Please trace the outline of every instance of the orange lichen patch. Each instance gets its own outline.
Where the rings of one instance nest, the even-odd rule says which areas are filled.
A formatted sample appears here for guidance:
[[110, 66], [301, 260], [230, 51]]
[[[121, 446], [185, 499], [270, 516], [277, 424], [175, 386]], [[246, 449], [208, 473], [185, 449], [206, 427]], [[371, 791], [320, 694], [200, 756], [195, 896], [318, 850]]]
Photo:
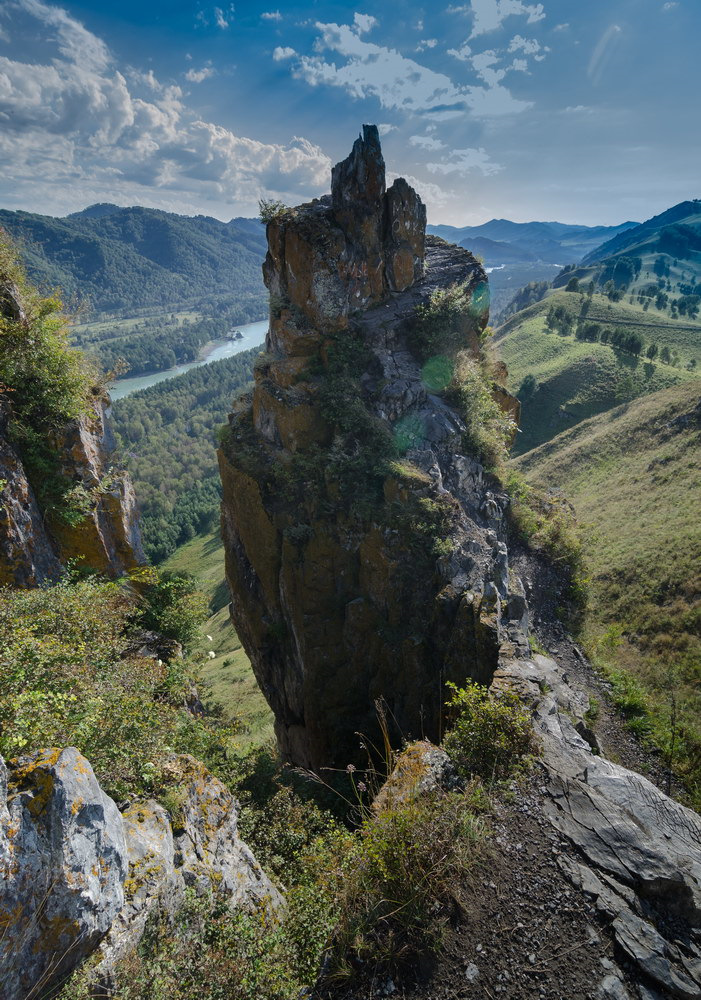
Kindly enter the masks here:
[[[7, 797], [9, 801], [21, 792], [30, 792], [31, 796], [25, 803], [31, 814], [36, 817], [43, 812], [53, 792], [55, 778], [50, 769], [56, 765], [63, 751], [60, 747], [40, 750], [31, 762], [21, 766], [14, 767], [8, 783], [8, 789], [13, 789], [15, 794]], [[11, 768], [15, 761], [10, 761]]]
[[76, 798], [71, 805], [71, 811], [72, 815], [76, 816], [82, 808], [84, 804], [84, 800], [81, 798]]

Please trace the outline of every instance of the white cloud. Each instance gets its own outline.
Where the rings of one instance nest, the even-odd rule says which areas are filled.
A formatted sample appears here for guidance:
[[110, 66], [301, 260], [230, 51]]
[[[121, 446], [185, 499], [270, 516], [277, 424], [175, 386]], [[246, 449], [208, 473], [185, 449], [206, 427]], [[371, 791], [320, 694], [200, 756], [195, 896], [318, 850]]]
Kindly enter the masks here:
[[377, 125], [380, 136], [388, 134], [397, 129], [397, 125], [386, 123], [381, 123]]
[[474, 21], [471, 38], [499, 29], [504, 21], [508, 16], [527, 16], [527, 23], [535, 23], [545, 18], [544, 6], [542, 3], [530, 4], [525, 3], [520, 0], [471, 0], [470, 4], [447, 7], [448, 12], [462, 14], [473, 13]]
[[445, 148], [445, 143], [430, 136], [412, 135], [409, 139], [410, 144], [431, 151], [439, 150]]
[[595, 113], [595, 109], [593, 107], [582, 105], [578, 105], [576, 106], [568, 106], [563, 109], [563, 114], [591, 114]]
[[537, 39], [527, 39], [520, 35], [516, 35], [511, 40], [508, 49], [509, 54], [520, 51], [527, 57], [532, 55], [536, 62], [542, 62], [550, 50], [549, 46], [543, 46]]
[[466, 41], [459, 49], [449, 49], [448, 54], [462, 61], [469, 61], [470, 57], [472, 54], [472, 49]]
[[558, 32], [565, 31], [570, 29], [570, 23], [562, 23], [555, 26], [554, 31]]
[[348, 25], [316, 23], [320, 34], [314, 46], [317, 53], [334, 52], [346, 59], [341, 63], [326, 61], [321, 55], [301, 56], [294, 69], [294, 75], [313, 86], [327, 85], [342, 88], [354, 98], [376, 98], [383, 108], [410, 113], [428, 114], [440, 121], [462, 114], [469, 109], [476, 115], [493, 116], [521, 112], [531, 104], [518, 100], [503, 86], [457, 86], [447, 75], [430, 69], [392, 49], [365, 41]]
[[370, 15], [355, 12], [354, 17], [354, 25], [358, 35], [366, 33], [373, 29], [379, 23], [376, 18]]
[[454, 149], [449, 155], [448, 161], [427, 163], [427, 167], [430, 172], [444, 175], [457, 174], [463, 175], [477, 171], [486, 176], [495, 174], [503, 169], [500, 165], [493, 162], [484, 148]]
[[438, 39], [433, 38], [429, 39], [422, 39], [418, 44], [415, 51], [423, 51], [427, 49], [432, 49], [436, 47], [438, 43]]
[[297, 55], [296, 50], [290, 47], [283, 47], [277, 46], [273, 52], [273, 60], [277, 62], [289, 59]]
[[53, 51], [46, 63], [29, 63], [0, 56], [0, 183], [14, 204], [28, 192], [48, 203], [64, 204], [72, 197], [82, 204], [86, 198], [181, 205], [214, 202], [253, 209], [259, 197], [267, 193], [288, 200], [306, 198], [326, 189], [331, 162], [319, 147], [298, 136], [285, 145], [260, 142], [201, 119], [186, 106], [181, 88], [161, 84], [152, 73], [120, 72], [105, 44], [65, 11], [36, 0], [19, 0], [17, 6], [40, 22], [42, 33], [48, 32]]
[[274, 21], [282, 21], [282, 15], [279, 10], [275, 10], [261, 13], [261, 18], [265, 20]]
[[200, 83], [214, 75], [216, 70], [210, 66], [206, 66], [199, 70], [191, 69], [185, 73], [185, 78], [192, 83]]
[[664, 3], [662, 9], [664, 11], [669, 11], [674, 9], [678, 7], [679, 3], [674, 0], [670, 0]]
[[229, 18], [233, 12], [233, 6], [225, 13], [220, 7], [214, 7], [214, 16], [216, 24], [220, 29], [227, 29], [230, 24]]

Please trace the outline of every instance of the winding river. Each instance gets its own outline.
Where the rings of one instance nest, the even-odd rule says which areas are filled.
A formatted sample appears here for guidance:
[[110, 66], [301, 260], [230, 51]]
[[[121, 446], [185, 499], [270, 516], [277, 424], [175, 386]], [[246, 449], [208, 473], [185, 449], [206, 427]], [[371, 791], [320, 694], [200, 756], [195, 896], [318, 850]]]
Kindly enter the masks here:
[[262, 320], [234, 328], [242, 335], [240, 339], [230, 339], [214, 342], [207, 350], [205, 356], [193, 362], [178, 365], [168, 370], [129, 378], [120, 379], [113, 384], [109, 391], [112, 401], [121, 399], [137, 391], [175, 377], [197, 367], [230, 357], [250, 348], [263, 344], [268, 328], [268, 320]]

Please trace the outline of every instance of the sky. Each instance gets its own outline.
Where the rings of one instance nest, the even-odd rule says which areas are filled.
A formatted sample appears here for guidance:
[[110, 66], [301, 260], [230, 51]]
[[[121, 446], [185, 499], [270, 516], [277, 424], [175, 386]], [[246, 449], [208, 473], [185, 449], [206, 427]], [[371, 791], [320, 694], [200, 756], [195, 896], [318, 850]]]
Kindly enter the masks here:
[[420, 192], [432, 224], [475, 225], [494, 217], [597, 225], [644, 220], [683, 200], [701, 196], [701, 58], [701, 0], [479, 0], [334, 3], [236, 2], [213, 6], [206, 0], [87, 0], [59, 4], [41, 0], [0, 0], [0, 207], [61, 216], [99, 201], [221, 218], [256, 215], [260, 197], [296, 204], [329, 191], [331, 165], [347, 155], [364, 122], [379, 125], [389, 180], [402, 175]]

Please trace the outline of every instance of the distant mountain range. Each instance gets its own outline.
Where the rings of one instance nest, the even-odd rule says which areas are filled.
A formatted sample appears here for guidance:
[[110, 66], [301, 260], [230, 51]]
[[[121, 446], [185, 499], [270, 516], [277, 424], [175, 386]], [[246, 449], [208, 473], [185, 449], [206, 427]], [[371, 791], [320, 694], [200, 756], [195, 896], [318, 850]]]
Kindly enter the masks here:
[[461, 228], [445, 225], [427, 227], [428, 232], [463, 246], [483, 256], [488, 267], [520, 261], [540, 262], [562, 266], [572, 263], [577, 263], [603, 243], [637, 226], [636, 222], [625, 222], [616, 226], [595, 226], [571, 225], [555, 222], [540, 222], [518, 223], [503, 219], [493, 219], [481, 225]]
[[262, 316], [265, 291], [261, 275], [261, 263], [266, 251], [265, 231], [257, 219], [232, 219], [228, 224], [206, 216], [189, 217], [142, 207], [121, 208], [110, 204], [97, 204], [61, 219], [19, 211], [0, 210], [0, 224], [19, 242], [32, 279], [44, 288], [60, 287], [66, 297], [85, 301], [89, 312], [112, 314], [130, 310], [182, 306], [209, 296], [260, 296]]

